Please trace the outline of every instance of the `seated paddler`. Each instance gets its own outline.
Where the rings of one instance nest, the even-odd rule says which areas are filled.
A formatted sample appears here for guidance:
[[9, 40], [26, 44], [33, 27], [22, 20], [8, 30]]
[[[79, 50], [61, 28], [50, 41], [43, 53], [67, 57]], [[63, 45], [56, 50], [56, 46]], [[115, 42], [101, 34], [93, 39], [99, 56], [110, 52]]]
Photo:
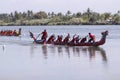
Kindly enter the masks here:
[[70, 38], [70, 34], [68, 32], [68, 35], [64, 38], [63, 43], [68, 43]]

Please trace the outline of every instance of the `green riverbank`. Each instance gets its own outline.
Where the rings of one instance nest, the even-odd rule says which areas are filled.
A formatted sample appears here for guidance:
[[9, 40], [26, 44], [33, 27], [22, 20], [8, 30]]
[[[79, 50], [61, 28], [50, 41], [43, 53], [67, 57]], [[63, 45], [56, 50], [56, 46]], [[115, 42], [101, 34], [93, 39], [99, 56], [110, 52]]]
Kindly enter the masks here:
[[120, 25], [120, 11], [116, 11], [118, 12], [114, 14], [108, 13], [110, 12], [101, 13], [95, 12], [91, 10], [89, 8], [83, 13], [81, 12], [73, 13], [70, 11], [69, 10], [65, 13], [57, 12], [59, 13], [49, 12], [41, 11], [34, 13], [33, 11], [29, 10], [26, 12], [17, 12], [17, 11], [9, 13], [1, 13], [0, 16], [0, 26], [22, 26], [22, 25], [26, 26], [41, 25]]

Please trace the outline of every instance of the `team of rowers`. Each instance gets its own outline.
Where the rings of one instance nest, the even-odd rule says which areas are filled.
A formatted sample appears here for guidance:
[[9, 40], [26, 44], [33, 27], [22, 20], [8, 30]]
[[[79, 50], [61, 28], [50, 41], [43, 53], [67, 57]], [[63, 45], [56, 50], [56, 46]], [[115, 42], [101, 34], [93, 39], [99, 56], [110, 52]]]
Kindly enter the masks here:
[[[57, 39], [55, 38], [55, 35], [54, 34], [52, 35], [48, 38], [48, 34], [47, 31], [45, 30], [42, 33], [40, 33], [42, 36], [41, 36], [41, 40], [43, 40], [44, 42], [52, 43], [52, 42], [57, 42], [57, 43], [85, 43], [85, 42], [90, 42], [91, 43], [95, 42], [95, 35], [90, 33], [86, 36], [82, 38], [79, 37], [79, 35], [76, 35], [76, 34], [73, 36], [72, 40], [70, 40], [70, 34], [68, 33], [67, 36], [64, 39], [64, 40], [62, 35], [59, 35], [57, 36]], [[88, 37], [88, 41], [87, 41], [87, 37]], [[47, 38], [48, 38], [48, 41]], [[55, 40], [56, 39], [56, 40]]]
[[21, 35], [21, 28], [19, 28], [19, 31], [13, 30], [1, 30], [0, 32], [0, 36], [17, 36]]

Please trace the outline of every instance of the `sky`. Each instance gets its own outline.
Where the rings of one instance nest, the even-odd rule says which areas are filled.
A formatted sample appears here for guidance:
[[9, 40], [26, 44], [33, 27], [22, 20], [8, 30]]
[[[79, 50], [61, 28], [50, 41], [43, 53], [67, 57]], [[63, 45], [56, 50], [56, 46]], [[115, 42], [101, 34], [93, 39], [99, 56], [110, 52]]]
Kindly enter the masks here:
[[86, 8], [90, 8], [92, 11], [102, 13], [106, 12], [115, 13], [119, 10], [120, 10], [120, 0], [0, 0], [0, 13], [10, 13], [15, 11], [22, 12], [29, 10], [31, 10], [35, 12], [43, 11], [48, 12], [53, 12], [57, 13], [60, 12], [65, 13], [69, 10], [73, 13], [80, 12], [84, 12], [88, 9]]

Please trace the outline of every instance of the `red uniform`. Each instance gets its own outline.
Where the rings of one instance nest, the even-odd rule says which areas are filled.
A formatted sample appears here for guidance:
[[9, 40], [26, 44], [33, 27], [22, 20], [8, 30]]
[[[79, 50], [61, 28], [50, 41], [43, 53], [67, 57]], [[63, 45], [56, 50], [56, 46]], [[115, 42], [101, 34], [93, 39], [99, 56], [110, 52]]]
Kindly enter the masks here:
[[48, 35], [45, 29], [41, 34], [42, 34], [42, 38], [41, 39], [46, 41], [46, 39]]
[[89, 32], [89, 36], [90, 38], [88, 42], [92, 42], [91, 41], [95, 42], [95, 35], [90, 33]]
[[90, 38], [94, 40], [95, 40], [95, 35], [94, 34], [90, 34]]
[[68, 34], [63, 41], [64, 43], [68, 43], [69, 41], [70, 35]]
[[51, 35], [48, 40], [47, 42], [49, 43], [53, 43], [55, 39], [55, 35]]

